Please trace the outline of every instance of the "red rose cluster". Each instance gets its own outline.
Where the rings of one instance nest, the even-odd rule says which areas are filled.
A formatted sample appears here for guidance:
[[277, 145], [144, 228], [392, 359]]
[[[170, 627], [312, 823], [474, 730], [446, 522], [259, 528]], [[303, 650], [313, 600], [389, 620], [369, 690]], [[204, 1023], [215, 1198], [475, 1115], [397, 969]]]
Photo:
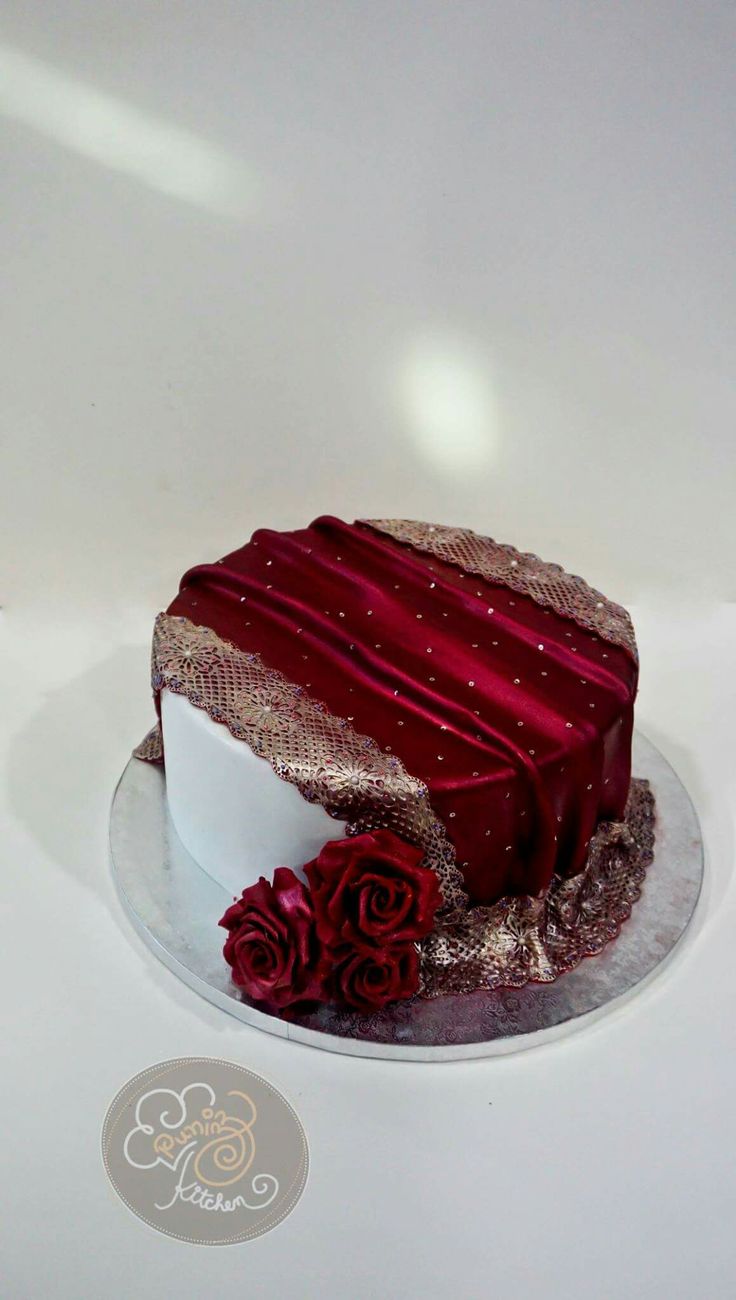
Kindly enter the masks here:
[[419, 985], [418, 941], [430, 932], [441, 897], [435, 872], [420, 865], [423, 852], [386, 829], [327, 843], [316, 859], [305, 866], [309, 890], [289, 867], [276, 869], [272, 884], [263, 877], [226, 911], [219, 924], [229, 931], [223, 952], [236, 982], [249, 997], [277, 1009], [304, 1002], [334, 1002], [364, 1009], [375, 1009], [415, 993]]

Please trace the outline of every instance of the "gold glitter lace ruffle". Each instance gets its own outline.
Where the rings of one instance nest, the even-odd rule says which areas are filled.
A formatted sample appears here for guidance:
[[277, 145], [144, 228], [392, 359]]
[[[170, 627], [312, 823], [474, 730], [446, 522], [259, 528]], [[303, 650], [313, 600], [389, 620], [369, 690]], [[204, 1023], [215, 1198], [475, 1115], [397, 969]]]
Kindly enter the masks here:
[[445, 920], [422, 944], [423, 991], [425, 996], [466, 992], [479, 988], [520, 987], [531, 981], [550, 982], [585, 958], [601, 951], [617, 934], [639, 896], [654, 849], [654, 800], [647, 781], [633, 779], [623, 822], [602, 822], [593, 836], [584, 870], [569, 879], [556, 878], [543, 898], [507, 897], [490, 907], [472, 907], [458, 921]]
[[638, 661], [638, 656], [633, 626], [628, 612], [588, 585], [581, 577], [569, 574], [558, 565], [543, 561], [533, 554], [520, 552], [510, 545], [502, 544], [468, 530], [414, 521], [384, 519], [360, 521], [373, 529], [458, 568], [530, 598], [538, 604], [574, 621], [580, 627], [624, 648]]
[[[506, 897], [491, 907], [470, 907], [452, 844], [441, 821], [434, 815], [425, 783], [407, 773], [398, 757], [384, 754], [373, 739], [364, 736], [278, 672], [268, 668], [257, 654], [245, 652], [186, 619], [160, 614], [155, 625], [152, 651], [152, 684], [155, 691], [166, 688], [185, 697], [269, 762], [278, 777], [296, 786], [306, 801], [319, 803], [333, 817], [346, 822], [349, 836], [384, 827], [424, 849], [423, 863], [437, 873], [444, 899], [434, 932], [421, 944], [422, 993], [427, 996], [505, 986], [519, 987], [530, 981], [548, 982], [604, 947], [630, 914], [654, 852], [654, 801], [646, 781], [633, 781], [624, 820], [600, 824], [591, 842], [584, 870], [568, 880], [556, 877], [544, 898]], [[158, 725], [133, 753], [144, 761], [160, 762], [164, 754]]]

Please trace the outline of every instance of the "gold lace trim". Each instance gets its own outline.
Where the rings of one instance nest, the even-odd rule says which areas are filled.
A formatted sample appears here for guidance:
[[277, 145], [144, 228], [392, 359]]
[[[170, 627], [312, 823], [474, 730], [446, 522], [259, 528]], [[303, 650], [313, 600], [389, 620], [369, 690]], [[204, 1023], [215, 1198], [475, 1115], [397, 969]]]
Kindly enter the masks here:
[[[155, 622], [152, 651], [152, 687], [157, 692], [164, 688], [185, 696], [191, 704], [206, 711], [214, 721], [224, 724], [236, 738], [246, 741], [254, 753], [267, 760], [278, 777], [296, 786], [306, 801], [321, 804], [331, 817], [346, 821], [349, 836], [384, 827], [423, 849], [425, 863], [437, 873], [442, 892], [445, 915], [466, 909], [468, 900], [452, 844], [442, 823], [434, 815], [425, 783], [409, 775], [398, 757], [383, 753], [374, 740], [357, 732], [348, 721], [337, 717], [278, 672], [265, 666], [259, 655], [240, 650], [205, 627], [197, 626], [185, 618], [161, 614]], [[160, 754], [160, 737], [150, 732], [136, 752], [139, 757], [155, 762]]]
[[143, 761], [151, 763], [163, 763], [163, 745], [160, 724], [156, 723], [149, 731], [144, 738], [133, 751], [133, 756]]
[[491, 907], [474, 907], [459, 919], [445, 921], [424, 942], [422, 950], [423, 995], [467, 992], [477, 988], [520, 987], [531, 981], [550, 982], [588, 956], [599, 953], [617, 934], [639, 896], [653, 854], [655, 809], [653, 796], [646, 780], [633, 779], [623, 822], [602, 822], [593, 837], [584, 869], [572, 878], [555, 877], [547, 894], [543, 898], [506, 897]]
[[520, 552], [510, 545], [502, 544], [468, 530], [405, 520], [382, 519], [360, 521], [375, 530], [470, 573], [529, 597], [538, 604], [574, 621], [580, 627], [624, 648], [638, 661], [634, 629], [628, 612], [591, 587], [579, 576], [568, 574], [558, 565], [543, 561], [533, 554]]

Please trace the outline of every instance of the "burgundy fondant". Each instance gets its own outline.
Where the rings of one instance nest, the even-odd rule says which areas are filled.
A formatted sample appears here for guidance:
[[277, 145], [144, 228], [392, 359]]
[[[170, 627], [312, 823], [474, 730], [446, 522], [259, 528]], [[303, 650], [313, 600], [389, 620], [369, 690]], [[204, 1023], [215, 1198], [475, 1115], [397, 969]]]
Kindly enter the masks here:
[[637, 666], [630, 654], [519, 594], [455, 568], [363, 525], [324, 516], [305, 529], [287, 533], [259, 530], [248, 544], [217, 563], [190, 569], [168, 611], [208, 627], [243, 650], [251, 651], [402, 760], [407, 771], [426, 782], [433, 806], [454, 843], [472, 901], [491, 902], [504, 894], [537, 893], [548, 885], [554, 872], [573, 874], [583, 867], [588, 841], [599, 820], [621, 817], [628, 791]]

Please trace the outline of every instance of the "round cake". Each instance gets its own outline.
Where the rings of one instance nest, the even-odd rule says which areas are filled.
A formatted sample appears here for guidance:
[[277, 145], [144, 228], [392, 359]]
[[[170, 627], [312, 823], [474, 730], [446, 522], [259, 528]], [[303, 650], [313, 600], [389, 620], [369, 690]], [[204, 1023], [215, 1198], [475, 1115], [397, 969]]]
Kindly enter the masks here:
[[237, 899], [222, 921], [228, 933], [224, 953], [245, 996], [278, 1010], [324, 1000], [377, 1007], [399, 997], [553, 979], [613, 937], [636, 899], [651, 852], [654, 807], [644, 782], [631, 782], [631, 743], [639, 661], [628, 614], [574, 575], [468, 530], [397, 520], [344, 522], [325, 516], [297, 532], [257, 531], [246, 545], [216, 562], [191, 569], [154, 630], [152, 678], [159, 723], [136, 753], [145, 760], [165, 762], [167, 795], [173, 825], [190, 854]]

